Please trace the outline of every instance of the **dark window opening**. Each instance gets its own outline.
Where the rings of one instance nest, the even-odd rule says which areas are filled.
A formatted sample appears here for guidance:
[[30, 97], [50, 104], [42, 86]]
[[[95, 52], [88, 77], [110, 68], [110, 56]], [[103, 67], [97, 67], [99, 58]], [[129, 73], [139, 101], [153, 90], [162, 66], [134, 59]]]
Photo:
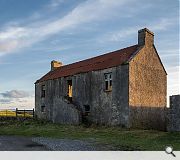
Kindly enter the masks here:
[[42, 85], [41, 93], [41, 97], [45, 97], [45, 85]]
[[45, 106], [41, 106], [41, 112], [45, 112]]
[[105, 90], [108, 90], [108, 81], [105, 81]]
[[105, 76], [105, 91], [111, 91], [112, 89], [112, 73], [107, 73], [103, 76]]
[[90, 106], [88, 105], [84, 105], [84, 109], [85, 113], [84, 111], [84, 116], [88, 116], [90, 112]]
[[88, 112], [89, 114], [90, 110], [90, 106], [88, 105], [84, 105], [85, 111], [86, 112]]
[[112, 80], [110, 80], [110, 84], [108, 85], [110, 85], [110, 89], [112, 89]]

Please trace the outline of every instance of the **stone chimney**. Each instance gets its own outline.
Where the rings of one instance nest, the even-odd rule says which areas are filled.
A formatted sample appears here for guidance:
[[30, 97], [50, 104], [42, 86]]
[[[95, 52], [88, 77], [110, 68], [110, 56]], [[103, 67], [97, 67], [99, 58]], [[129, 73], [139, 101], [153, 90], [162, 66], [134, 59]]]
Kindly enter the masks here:
[[62, 66], [63, 65], [62, 62], [57, 61], [53, 60], [52, 62], [51, 60], [51, 71], [53, 71], [58, 68]]
[[145, 45], [146, 46], [152, 46], [154, 43], [154, 33], [149, 30], [146, 28], [139, 30], [138, 33], [138, 45], [141, 46]]

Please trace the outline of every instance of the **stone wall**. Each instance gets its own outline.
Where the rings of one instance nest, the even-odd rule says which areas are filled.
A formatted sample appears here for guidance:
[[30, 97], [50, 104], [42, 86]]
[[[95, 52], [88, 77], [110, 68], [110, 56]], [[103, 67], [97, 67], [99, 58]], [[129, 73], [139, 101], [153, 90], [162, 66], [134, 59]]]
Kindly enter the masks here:
[[162, 107], [159, 107], [139, 106], [131, 107], [130, 108], [130, 112], [131, 118], [130, 116], [131, 126], [132, 128], [149, 129], [153, 129], [165, 131], [166, 129], [166, 108]]
[[[154, 45], [146, 45], [142, 47], [142, 48], [136, 56], [130, 61], [129, 72], [129, 101], [130, 109], [131, 125], [132, 127], [149, 128], [164, 130], [165, 130], [166, 121], [165, 119], [166, 99], [167, 81], [166, 77], [167, 77], [166, 73], [162, 65], [155, 48]], [[151, 42], [148, 43], [152, 44]]]
[[[94, 123], [107, 125], [111, 126], [115, 126], [116, 125], [129, 127], [129, 115], [128, 94], [128, 72], [129, 66], [127, 65], [124, 65], [116, 67], [98, 71], [94, 71], [92, 74], [91, 89], [92, 96], [91, 100], [92, 112], [90, 113], [91, 119]], [[104, 74], [111, 72], [112, 74], [112, 91], [105, 91], [105, 87]]]
[[170, 96], [170, 108], [167, 109], [167, 130], [170, 131], [180, 131], [180, 95], [172, 95], [174, 96]]
[[[63, 123], [66, 121], [71, 124], [78, 124], [82, 119], [81, 115], [84, 114], [85, 106], [86, 105], [90, 106], [90, 112], [86, 118], [87, 118], [90, 123], [113, 126], [111, 125], [129, 126], [129, 117], [128, 94], [128, 65], [122, 65], [124, 66], [115, 67], [97, 71], [93, 71], [86, 73], [82, 73], [71, 76], [59, 78], [60, 79], [50, 80], [36, 84], [36, 95], [35, 93], [36, 101], [36, 109], [35, 111], [38, 118], [50, 120], [54, 122]], [[112, 72], [112, 91], [105, 91], [105, 81], [104, 74]], [[72, 86], [73, 88], [72, 95], [73, 93], [72, 102], [70, 102], [66, 99], [67, 93], [67, 80], [72, 80]], [[46, 86], [46, 97], [44, 98], [41, 97], [41, 88], [42, 84]], [[40, 109], [42, 105], [46, 106], [45, 112], [43, 114]]]
[[81, 122], [81, 112], [76, 109], [76, 105], [75, 107], [72, 103], [68, 103], [65, 99], [61, 98], [54, 98], [53, 101], [53, 116], [52, 121], [56, 123], [64, 124], [68, 124], [79, 125]]

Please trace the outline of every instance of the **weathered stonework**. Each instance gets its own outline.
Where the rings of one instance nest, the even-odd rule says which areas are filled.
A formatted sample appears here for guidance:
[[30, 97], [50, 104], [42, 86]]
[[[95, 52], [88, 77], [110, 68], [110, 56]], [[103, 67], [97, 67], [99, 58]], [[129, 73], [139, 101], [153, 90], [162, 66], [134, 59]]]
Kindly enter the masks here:
[[[139, 31], [139, 34], [137, 52], [127, 61], [119, 65], [102, 69], [79, 73], [68, 76], [63, 76], [58, 78], [45, 80], [46, 81], [39, 81], [35, 84], [36, 91], [35, 95], [36, 99], [35, 106], [36, 104], [36, 114], [38, 118], [50, 120], [57, 123], [68, 124], [78, 124], [82, 123], [84, 116], [88, 122], [103, 125], [129, 127], [151, 128], [156, 129], [165, 130], [166, 89], [167, 86], [166, 73], [161, 62], [154, 45], [154, 34], [146, 29]], [[112, 90], [105, 90], [105, 74], [110, 73], [112, 74]], [[68, 85], [68, 80], [72, 80], [72, 98], [70, 101], [67, 97]], [[41, 97], [41, 93], [42, 85], [45, 85], [46, 94], [45, 98]], [[89, 106], [90, 110], [87, 115], [85, 112], [85, 106]], [[43, 104], [45, 107], [45, 112], [40, 111]], [[114, 59], [116, 62], [120, 59]], [[97, 65], [97, 63], [92, 65]]]
[[131, 124], [132, 127], [151, 128], [165, 130], [165, 116], [166, 102], [167, 78], [166, 73], [161, 63], [160, 59], [154, 46], [152, 42], [152, 38], [149, 38], [150, 42], [146, 41], [147, 45], [143, 46], [136, 56], [130, 61], [129, 66], [129, 100]]
[[[81, 123], [81, 112], [84, 113], [84, 105], [90, 105], [90, 112], [87, 118], [91, 122], [96, 124], [107, 125], [119, 125], [128, 127], [129, 123], [128, 120], [129, 116], [128, 97], [128, 80], [127, 82], [128, 74], [128, 65], [124, 65], [122, 66], [116, 67], [98, 71], [88, 72], [90, 73], [79, 74], [72, 76], [51, 80], [36, 84], [36, 114], [38, 118], [51, 120], [55, 122], [66, 124], [77, 124]], [[116, 77], [120, 77], [117, 81], [113, 81], [113, 87], [111, 92], [105, 91], [104, 74], [111, 72], [114, 80]], [[65, 97], [67, 96], [67, 80], [72, 79], [73, 87], [73, 96], [71, 104]], [[41, 88], [42, 84], [46, 86], [46, 97], [41, 99]], [[46, 108], [46, 112], [42, 113], [40, 107], [45, 104]]]
[[180, 95], [172, 95], [174, 96], [170, 96], [170, 108], [167, 108], [167, 130], [170, 131], [180, 131]]

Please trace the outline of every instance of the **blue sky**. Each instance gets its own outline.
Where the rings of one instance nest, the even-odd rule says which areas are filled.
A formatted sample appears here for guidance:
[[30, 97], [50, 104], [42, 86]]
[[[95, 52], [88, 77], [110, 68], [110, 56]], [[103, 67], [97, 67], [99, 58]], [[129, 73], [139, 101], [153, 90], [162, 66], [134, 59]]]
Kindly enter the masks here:
[[50, 70], [50, 60], [58, 60], [66, 64], [81, 60], [132, 45], [137, 44], [137, 31], [142, 28], [146, 27], [155, 33], [155, 44], [166, 70], [168, 74], [168, 95], [179, 94], [179, 87], [178, 83], [179, 79], [179, 0], [100, 0], [0, 0], [0, 89], [0, 108], [11, 107], [22, 107], [30, 108], [34, 107], [34, 82]]

